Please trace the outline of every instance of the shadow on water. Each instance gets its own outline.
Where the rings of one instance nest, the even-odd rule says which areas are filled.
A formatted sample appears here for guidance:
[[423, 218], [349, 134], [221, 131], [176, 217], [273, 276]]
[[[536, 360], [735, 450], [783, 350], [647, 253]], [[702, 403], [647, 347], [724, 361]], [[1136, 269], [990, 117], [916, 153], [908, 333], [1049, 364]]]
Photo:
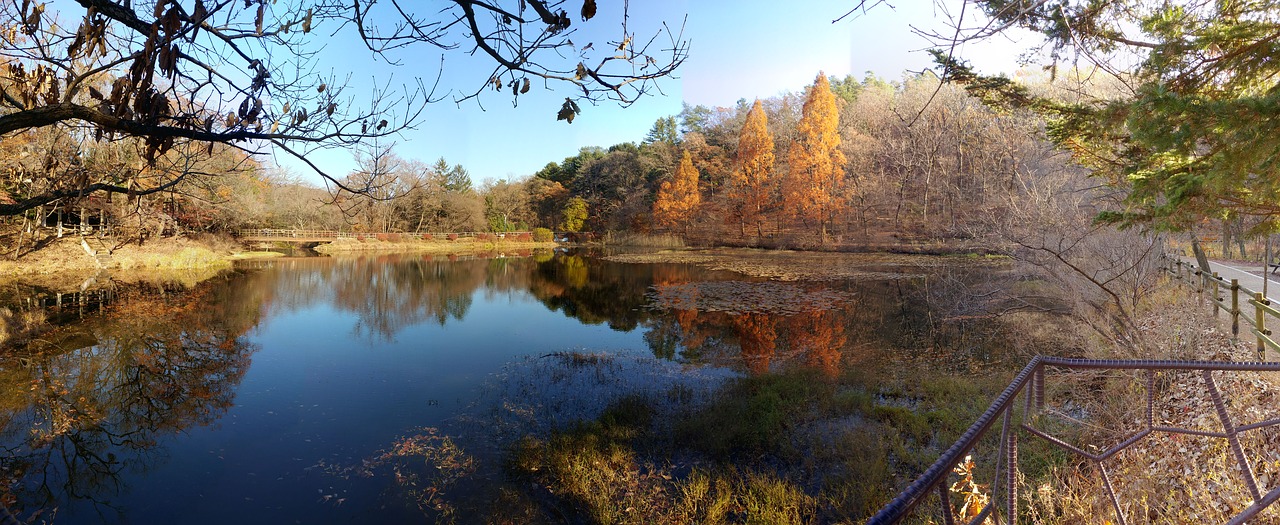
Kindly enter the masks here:
[[[544, 434], [599, 415], [615, 399], [641, 391], [665, 400], [669, 414], [713, 402], [715, 389], [731, 378], [809, 370], [830, 382], [854, 369], [896, 364], [965, 371], [999, 364], [1008, 332], [973, 315], [959, 315], [933, 277], [812, 283], [767, 281], [685, 264], [623, 264], [575, 254], [494, 253], [479, 256], [379, 255], [252, 261], [198, 284], [111, 283], [60, 294], [14, 284], [0, 291], [0, 315], [11, 335], [22, 322], [57, 326], [25, 341], [15, 336], [0, 366], [0, 495], [7, 506], [28, 518], [69, 508], [82, 520], [147, 522], [163, 519], [131, 485], [165, 486], [176, 503], [222, 488], [158, 478], [168, 457], [207, 445], [187, 444], [192, 428], [207, 427], [227, 442], [251, 441], [268, 456], [293, 457], [310, 467], [302, 474], [269, 464], [233, 474], [278, 478], [282, 484], [324, 483], [317, 501], [270, 500], [268, 515], [256, 504], [225, 500], [203, 522], [238, 516], [310, 518], [317, 521], [402, 519], [406, 510], [439, 517], [478, 508], [461, 500], [511, 497], [499, 459], [521, 436]], [[253, 360], [263, 361], [251, 400], [255, 410], [275, 415], [296, 411], [298, 441], [253, 439], [273, 432], [273, 422], [242, 416], [230, 425], [219, 425], [245, 401], [237, 398]], [[322, 376], [344, 378], [341, 394], [303, 389]], [[946, 282], [980, 278], [961, 270], [941, 270]], [[243, 499], [279, 498], [267, 492]], [[162, 511], [182, 513], [180, 502]]]

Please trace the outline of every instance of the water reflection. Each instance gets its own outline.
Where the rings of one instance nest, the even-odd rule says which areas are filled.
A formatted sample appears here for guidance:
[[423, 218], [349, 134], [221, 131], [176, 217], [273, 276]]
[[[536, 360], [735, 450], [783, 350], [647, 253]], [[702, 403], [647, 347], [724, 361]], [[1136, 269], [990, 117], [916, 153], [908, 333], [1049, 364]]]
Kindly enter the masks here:
[[[106, 305], [15, 349], [0, 365], [0, 502], [26, 516], [56, 507], [91, 507], [99, 521], [149, 521], [147, 495], [130, 492], [131, 485], [168, 486], [156, 471], [175, 476], [174, 456], [208, 452], [212, 445], [184, 442], [194, 428], [229, 419], [228, 413], [252, 404], [255, 411], [218, 430], [218, 443], [251, 443], [263, 453], [235, 468], [260, 470], [281, 485], [262, 490], [307, 499], [288, 469], [384, 442], [413, 428], [438, 424], [446, 411], [435, 400], [461, 399], [488, 373], [518, 357], [572, 349], [647, 352], [664, 361], [723, 366], [754, 374], [796, 367], [813, 368], [832, 378], [848, 366], [889, 355], [933, 352], [947, 332], [931, 319], [926, 280], [805, 283], [767, 282], [684, 264], [621, 264], [583, 256], [542, 254], [524, 257], [446, 257], [426, 255], [383, 255], [343, 258], [300, 258], [260, 262], [193, 286], [114, 286]], [[332, 505], [321, 508], [272, 500], [277, 516], [337, 521]], [[344, 492], [341, 511], [365, 518], [389, 511]], [[230, 489], [173, 480], [175, 503], [205, 490], [226, 496]], [[220, 507], [207, 521], [264, 512], [237, 503]], [[230, 460], [219, 466], [238, 489], [253, 472], [231, 472]], [[4, 307], [32, 316], [53, 311], [43, 306]], [[622, 349], [603, 342], [608, 334], [625, 334]], [[257, 361], [255, 382], [245, 379], [252, 359]], [[183, 512], [181, 502], [152, 512]], [[343, 380], [340, 394], [323, 381]]]
[[137, 290], [115, 292], [131, 296], [119, 299], [99, 317], [54, 331], [16, 355], [0, 361], [0, 443], [4, 456], [0, 469], [6, 506], [20, 514], [56, 507], [59, 499], [91, 500], [101, 515], [113, 513], [111, 499], [122, 491], [121, 477], [129, 472], [144, 472], [154, 460], [153, 452], [160, 438], [218, 420], [233, 403], [238, 385], [256, 349], [240, 337], [259, 320], [256, 311], [239, 297], [219, 297], [235, 291], [211, 283], [184, 294], [143, 293]]

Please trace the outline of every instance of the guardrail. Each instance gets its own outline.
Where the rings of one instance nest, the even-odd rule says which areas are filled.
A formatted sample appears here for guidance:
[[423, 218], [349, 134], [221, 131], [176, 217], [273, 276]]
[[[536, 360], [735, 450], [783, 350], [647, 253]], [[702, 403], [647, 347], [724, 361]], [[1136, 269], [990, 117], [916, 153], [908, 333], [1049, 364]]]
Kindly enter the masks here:
[[[1232, 420], [1214, 378], [1213, 372], [1280, 371], [1280, 363], [1187, 361], [1095, 360], [1038, 356], [1033, 359], [968, 430], [922, 475], [867, 522], [871, 524], [895, 524], [912, 515], [926, 499], [936, 500], [938, 506], [932, 516], [941, 515], [942, 522], [951, 525], [957, 524], [956, 509], [952, 504], [948, 478], [987, 433], [1000, 421], [999, 451], [996, 456], [995, 477], [989, 485], [993, 501], [965, 523], [972, 525], [987, 523], [993, 517], [997, 523], [1017, 523], [1019, 492], [1019, 435], [1024, 434], [1041, 440], [1095, 464], [1099, 471], [1115, 516], [1115, 523], [1127, 524], [1120, 500], [1113, 487], [1106, 463], [1118, 453], [1158, 432], [1226, 439], [1252, 498], [1252, 504], [1231, 519], [1228, 524], [1241, 524], [1253, 517], [1280, 498], [1280, 486], [1263, 494], [1238, 437], [1240, 433], [1280, 424], [1279, 418], [1238, 426]], [[1145, 372], [1146, 394], [1145, 427], [1100, 453], [1088, 452], [1033, 425], [1035, 415], [1043, 411], [1046, 370], [1055, 368], [1068, 369], [1136, 370]], [[1220, 432], [1157, 425], [1154, 417], [1155, 379], [1157, 371], [1191, 371], [1200, 373], [1223, 428]], [[1017, 401], [1020, 395], [1023, 399], [1021, 411]]]
[[[1269, 347], [1280, 352], [1280, 344], [1271, 337], [1272, 331], [1266, 327], [1268, 315], [1280, 322], [1280, 310], [1273, 306], [1271, 301], [1259, 291], [1252, 290], [1240, 284], [1237, 279], [1225, 280], [1215, 272], [1208, 275], [1194, 265], [1173, 257], [1164, 256], [1163, 268], [1177, 280], [1194, 288], [1202, 296], [1208, 290], [1213, 303], [1215, 318], [1219, 315], [1221, 310], [1226, 310], [1232, 317], [1232, 336], [1236, 339], [1239, 335], [1241, 318], [1251, 326], [1250, 332], [1256, 337], [1256, 348], [1260, 360], [1265, 361], [1265, 349]], [[1241, 299], [1242, 294], [1245, 299], [1244, 303], [1253, 306], [1253, 316], [1242, 316]], [[1230, 293], [1230, 302], [1228, 307], [1223, 291]]]

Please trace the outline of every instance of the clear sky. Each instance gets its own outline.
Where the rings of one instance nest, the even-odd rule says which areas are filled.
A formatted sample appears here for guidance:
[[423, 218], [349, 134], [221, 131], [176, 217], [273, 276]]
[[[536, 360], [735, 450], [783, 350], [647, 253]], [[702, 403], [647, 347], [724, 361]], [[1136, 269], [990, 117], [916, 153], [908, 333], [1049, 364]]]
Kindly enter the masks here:
[[[531, 174], [550, 162], [575, 154], [579, 148], [642, 140], [656, 119], [680, 113], [682, 103], [729, 107], [738, 99], [764, 98], [804, 88], [820, 70], [828, 75], [861, 77], [868, 71], [892, 81], [907, 72], [918, 72], [930, 66], [926, 41], [912, 33], [912, 28], [944, 29], [947, 21], [930, 0], [902, 0], [832, 23], [851, 8], [853, 0], [805, 0], [786, 3], [762, 0], [649, 1], [630, 2], [631, 26], [639, 35], [655, 33], [663, 20], [675, 29], [685, 22], [684, 36], [690, 41], [690, 56], [674, 78], [659, 83], [662, 90], [625, 109], [611, 103], [582, 107], [582, 113], [571, 125], [554, 118], [566, 93], [542, 90], [537, 86], [513, 108], [510, 97], [489, 91], [477, 101], [454, 104], [451, 99], [429, 106], [417, 128], [396, 139], [395, 151], [399, 156], [431, 162], [440, 157], [467, 168], [477, 184], [486, 179], [520, 178]], [[442, 53], [419, 48], [398, 68], [376, 64], [366, 51], [334, 41], [321, 54], [322, 67], [339, 71], [355, 69], [353, 89], [375, 77], [380, 83], [393, 74], [395, 86], [422, 72], [433, 77]], [[441, 89], [473, 90], [488, 77], [490, 64], [456, 51], [446, 55]], [[981, 72], [1011, 72], [1018, 67], [1016, 57], [1027, 45], [1005, 41], [960, 50]], [[354, 167], [354, 161], [348, 153], [332, 152], [312, 158], [332, 174], [341, 176]], [[613, 37], [619, 0], [600, 0], [600, 14], [590, 22]], [[308, 180], [319, 180], [297, 162], [282, 156], [277, 160]], [[578, 44], [605, 36], [584, 33], [572, 37]]]

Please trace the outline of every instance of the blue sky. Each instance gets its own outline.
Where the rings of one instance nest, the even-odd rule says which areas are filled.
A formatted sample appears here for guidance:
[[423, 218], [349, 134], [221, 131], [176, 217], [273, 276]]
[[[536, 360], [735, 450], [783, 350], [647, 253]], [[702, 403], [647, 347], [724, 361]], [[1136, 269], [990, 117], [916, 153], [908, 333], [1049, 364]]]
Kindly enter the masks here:
[[[867, 70], [891, 80], [928, 67], [927, 42], [911, 32], [912, 26], [931, 29], [943, 28], [946, 22], [931, 0], [903, 0], [836, 23], [831, 22], [849, 10], [852, 0], [808, 0], [786, 4], [761, 0], [705, 0], [661, 2], [630, 2], [631, 26], [639, 35], [653, 34], [663, 21], [676, 28], [687, 18], [684, 35], [690, 42], [690, 57], [673, 78], [660, 83], [661, 91], [625, 109], [611, 103], [582, 106], [582, 113], [571, 125], [554, 119], [565, 92], [541, 90], [538, 85], [513, 108], [510, 97], [489, 91], [478, 100], [454, 104], [451, 98], [428, 107], [417, 128], [395, 139], [398, 156], [431, 162], [440, 157], [468, 168], [477, 183], [487, 179], [512, 179], [530, 175], [546, 164], [574, 154], [583, 146], [605, 146], [628, 141], [640, 141], [656, 119], [678, 113], [682, 103], [729, 106], [739, 99], [763, 98], [801, 89], [821, 70], [829, 75], [862, 77]], [[393, 75], [392, 85], [404, 83], [423, 70], [433, 77], [442, 52], [419, 48], [399, 67], [379, 65], [367, 52], [335, 41], [320, 54], [321, 68], [340, 72], [354, 68], [353, 90], [375, 78], [381, 83]], [[474, 90], [489, 74], [489, 64], [457, 50], [446, 54], [441, 89]], [[1011, 72], [1018, 67], [1016, 57], [1027, 45], [1005, 41], [960, 50], [983, 72]], [[611, 38], [617, 31], [618, 0], [601, 0], [599, 15], [581, 31], [602, 31], [606, 34], [584, 32], [571, 37], [577, 42]], [[354, 160], [346, 152], [329, 152], [311, 158], [331, 173], [340, 176], [354, 167]], [[297, 161], [280, 155], [277, 160], [308, 181], [320, 181]]]

